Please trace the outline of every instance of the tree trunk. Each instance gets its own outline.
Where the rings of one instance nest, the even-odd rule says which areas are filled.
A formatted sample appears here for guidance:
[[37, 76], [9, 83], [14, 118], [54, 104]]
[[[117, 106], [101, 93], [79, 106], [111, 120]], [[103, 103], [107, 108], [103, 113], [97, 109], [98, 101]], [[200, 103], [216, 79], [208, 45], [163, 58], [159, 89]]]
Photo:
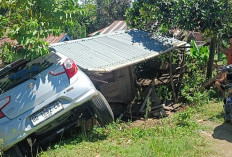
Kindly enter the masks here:
[[216, 44], [217, 40], [215, 36], [214, 38], [211, 38], [210, 47], [210, 51], [208, 63], [207, 68], [206, 80], [209, 80], [212, 76], [213, 65], [215, 52], [216, 48]]

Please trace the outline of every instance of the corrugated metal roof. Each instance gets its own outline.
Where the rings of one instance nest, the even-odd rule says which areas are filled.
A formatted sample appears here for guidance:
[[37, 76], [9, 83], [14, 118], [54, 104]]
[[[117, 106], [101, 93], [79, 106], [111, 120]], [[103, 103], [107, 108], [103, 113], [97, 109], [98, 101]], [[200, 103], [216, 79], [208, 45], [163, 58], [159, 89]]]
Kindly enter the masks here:
[[125, 30], [127, 30], [127, 25], [125, 21], [121, 20], [117, 20], [115, 21], [109, 26], [101, 29], [88, 35], [89, 36], [99, 35], [106, 34], [113, 32]]
[[[48, 37], [44, 39], [46, 41], [50, 44], [57, 43], [61, 41], [67, 36], [69, 36], [67, 34], [63, 33], [59, 36], [56, 36], [52, 35], [52, 34], [48, 36]], [[71, 37], [67, 37], [68, 39]]]
[[158, 36], [152, 37], [149, 33], [142, 31], [136, 30], [132, 30], [126, 32], [114, 33], [81, 39], [53, 44], [50, 46], [58, 52], [63, 54], [74, 59], [75, 62], [81, 67], [87, 70], [91, 71], [108, 72], [130, 65], [141, 62], [176, 48], [182, 46], [186, 44], [186, 42], [180, 41], [173, 38], [167, 38]]

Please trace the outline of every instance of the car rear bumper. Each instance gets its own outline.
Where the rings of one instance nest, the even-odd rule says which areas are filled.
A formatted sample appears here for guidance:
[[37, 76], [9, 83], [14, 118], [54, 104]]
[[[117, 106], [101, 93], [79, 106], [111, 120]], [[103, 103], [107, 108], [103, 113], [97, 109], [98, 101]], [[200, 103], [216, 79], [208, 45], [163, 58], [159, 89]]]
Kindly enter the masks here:
[[[53, 97], [50, 98], [38, 106], [36, 106], [30, 110], [13, 119], [4, 118], [0, 120], [0, 139], [3, 139], [4, 143], [3, 145], [3, 149], [4, 151], [10, 148], [17, 143], [21, 141], [27, 137], [31, 134], [37, 131], [48, 124], [54, 121], [66, 113], [90, 100], [95, 96], [98, 95], [98, 92], [92, 83], [89, 79], [84, 73], [80, 71], [79, 75], [75, 78], [76, 80], [77, 81], [73, 81], [71, 85], [67, 88]], [[32, 124], [31, 119], [32, 115], [34, 115], [42, 110], [42, 109], [55, 101], [59, 101], [62, 105], [63, 109], [51, 117], [50, 117], [42, 122], [35, 126]]]

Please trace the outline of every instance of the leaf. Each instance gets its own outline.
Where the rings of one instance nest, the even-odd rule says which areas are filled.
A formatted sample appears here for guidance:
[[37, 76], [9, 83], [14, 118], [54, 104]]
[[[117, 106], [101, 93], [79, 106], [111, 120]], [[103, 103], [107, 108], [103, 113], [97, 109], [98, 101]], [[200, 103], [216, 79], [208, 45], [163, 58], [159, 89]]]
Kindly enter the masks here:
[[33, 35], [35, 35], [39, 32], [36, 30], [35, 30], [33, 31]]
[[[70, 26], [68, 24], [73, 23], [72, 18], [77, 17], [76, 20], [82, 19], [83, 17], [80, 13], [78, 5], [74, 5], [74, 1], [60, 0], [38, 1], [15, 1], [1, 1], [1, 6], [0, 13], [1, 11], [0, 20], [0, 37], [6, 35], [12, 39], [16, 39], [20, 47], [24, 49], [24, 55], [15, 52], [18, 51], [12, 47], [7, 47], [3, 49], [4, 59], [9, 61], [13, 61], [16, 57], [10, 54], [14, 54], [20, 56], [20, 57], [25, 56], [29, 58], [34, 58], [38, 56], [42, 55], [48, 52], [48, 44], [42, 42], [44, 37], [46, 37], [50, 34], [58, 35], [65, 30], [65, 28]], [[84, 12], [84, 8], [80, 10]], [[39, 40], [34, 39], [38, 38]]]

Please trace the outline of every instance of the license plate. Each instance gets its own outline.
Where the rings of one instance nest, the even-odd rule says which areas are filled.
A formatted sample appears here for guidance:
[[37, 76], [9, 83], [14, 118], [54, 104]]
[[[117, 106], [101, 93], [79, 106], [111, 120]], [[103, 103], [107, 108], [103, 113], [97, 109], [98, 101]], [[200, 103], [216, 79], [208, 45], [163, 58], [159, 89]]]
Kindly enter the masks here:
[[51, 117], [63, 109], [63, 106], [58, 102], [57, 102], [53, 104], [47, 107], [46, 107], [41, 111], [31, 117], [31, 121], [34, 126], [35, 126], [42, 122]]

